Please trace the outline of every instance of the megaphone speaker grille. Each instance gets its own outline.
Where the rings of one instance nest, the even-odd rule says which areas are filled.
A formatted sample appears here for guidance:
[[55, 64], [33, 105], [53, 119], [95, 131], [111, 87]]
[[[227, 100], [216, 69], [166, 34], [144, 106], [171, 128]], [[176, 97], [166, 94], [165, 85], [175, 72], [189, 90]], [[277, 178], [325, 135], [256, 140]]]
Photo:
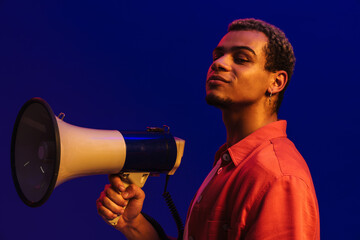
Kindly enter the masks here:
[[60, 161], [60, 150], [59, 129], [53, 112], [50, 107], [43, 99], [37, 98], [33, 98], [24, 104], [17, 117], [13, 131], [11, 149], [11, 162], [12, 174], [16, 189], [23, 202], [29, 206], [34, 207], [42, 205], [48, 198], [54, 189], [57, 179]]

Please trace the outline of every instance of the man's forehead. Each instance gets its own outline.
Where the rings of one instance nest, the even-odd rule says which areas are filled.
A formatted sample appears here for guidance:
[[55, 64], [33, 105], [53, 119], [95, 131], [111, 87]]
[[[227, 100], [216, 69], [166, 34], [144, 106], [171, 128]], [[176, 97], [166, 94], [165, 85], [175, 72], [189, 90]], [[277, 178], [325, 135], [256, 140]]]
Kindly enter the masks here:
[[244, 46], [248, 47], [252, 49], [257, 53], [262, 50], [265, 45], [267, 44], [268, 40], [267, 36], [263, 33], [258, 31], [248, 31], [241, 30], [237, 31], [231, 31], [226, 34], [221, 40], [218, 45], [218, 47], [223, 47], [221, 48], [229, 49], [236, 46]]

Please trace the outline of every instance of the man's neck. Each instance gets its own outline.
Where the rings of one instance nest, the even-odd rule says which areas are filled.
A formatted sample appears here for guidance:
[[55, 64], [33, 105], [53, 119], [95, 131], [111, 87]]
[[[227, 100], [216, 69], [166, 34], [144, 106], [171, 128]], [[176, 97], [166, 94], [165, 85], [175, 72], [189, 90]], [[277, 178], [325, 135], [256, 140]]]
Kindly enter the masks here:
[[261, 109], [255, 109], [251, 107], [244, 108], [238, 109], [235, 112], [234, 109], [222, 109], [223, 121], [225, 125], [227, 133], [227, 142], [228, 148], [246, 137], [258, 129], [270, 123], [278, 120], [276, 113], [270, 114], [266, 111]]

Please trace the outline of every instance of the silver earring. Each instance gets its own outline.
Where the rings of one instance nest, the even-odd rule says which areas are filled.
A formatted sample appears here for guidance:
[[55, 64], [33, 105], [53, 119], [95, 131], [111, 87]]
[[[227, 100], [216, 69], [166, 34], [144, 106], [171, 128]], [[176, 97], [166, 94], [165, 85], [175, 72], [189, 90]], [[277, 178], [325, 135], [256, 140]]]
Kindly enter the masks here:
[[269, 96], [269, 105], [271, 105], [271, 103], [272, 91], [273, 91], [272, 88]]

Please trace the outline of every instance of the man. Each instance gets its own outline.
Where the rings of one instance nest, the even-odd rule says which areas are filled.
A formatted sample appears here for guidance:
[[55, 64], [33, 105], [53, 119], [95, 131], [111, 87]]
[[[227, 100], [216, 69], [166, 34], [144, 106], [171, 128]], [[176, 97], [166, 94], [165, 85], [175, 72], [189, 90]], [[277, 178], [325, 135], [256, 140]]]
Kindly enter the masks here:
[[[295, 60], [292, 47], [281, 30], [263, 21], [252, 19], [242, 19], [230, 23], [228, 31], [213, 52], [213, 62], [209, 69], [206, 84], [206, 99], [209, 104], [221, 109], [227, 133], [226, 143], [216, 153], [214, 167], [198, 191], [189, 208], [184, 234], [184, 239], [312, 239], [320, 239], [318, 203], [309, 170], [304, 160], [293, 144], [286, 136], [286, 121], [278, 120], [277, 115], [285, 90], [290, 80], [294, 68]], [[151, 223], [140, 213], [145, 194], [141, 189], [133, 185], [125, 189], [117, 176], [110, 176], [111, 185], [107, 186], [98, 200], [98, 212], [105, 219], [111, 219], [119, 215], [120, 219], [116, 227], [129, 239], [159, 239], [159, 235]]]

